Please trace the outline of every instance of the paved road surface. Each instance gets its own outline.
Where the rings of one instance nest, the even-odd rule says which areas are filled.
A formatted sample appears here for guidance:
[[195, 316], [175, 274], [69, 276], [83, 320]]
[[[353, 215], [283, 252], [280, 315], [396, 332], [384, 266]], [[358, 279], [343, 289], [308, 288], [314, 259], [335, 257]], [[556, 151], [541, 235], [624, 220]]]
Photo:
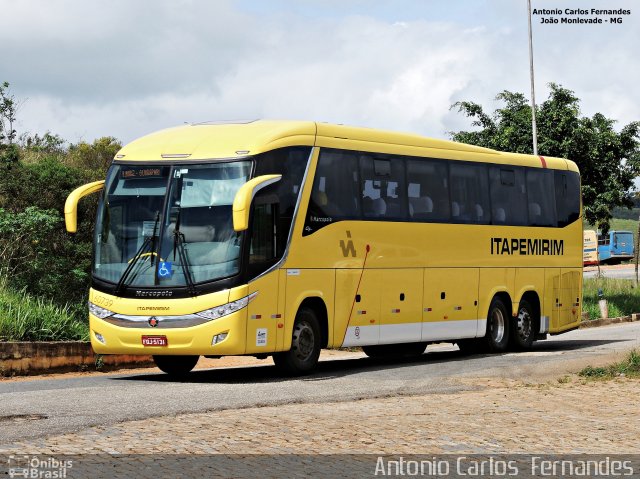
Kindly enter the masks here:
[[418, 360], [390, 361], [373, 360], [358, 354], [351, 359], [324, 361], [316, 374], [304, 378], [288, 379], [280, 377], [273, 366], [200, 370], [181, 382], [172, 382], [166, 375], [153, 373], [108, 374], [67, 378], [0, 381], [0, 448], [12, 442], [72, 432], [96, 425], [110, 425], [129, 420], [151, 418], [184, 413], [297, 403], [348, 401], [356, 399], [418, 394], [432, 394], [462, 391], [469, 387], [462, 379], [470, 377], [491, 377], [523, 379], [578, 370], [588, 363], [598, 362], [640, 346], [640, 323], [628, 323], [620, 325], [575, 331], [536, 344], [532, 352], [463, 357], [456, 347], [436, 345]]
[[[627, 265], [605, 266], [600, 266], [601, 273], [605, 278], [626, 279], [635, 279], [635, 264], [625, 264]], [[584, 278], [593, 278], [597, 276], [598, 272], [597, 267], [589, 267], [584, 269]]]

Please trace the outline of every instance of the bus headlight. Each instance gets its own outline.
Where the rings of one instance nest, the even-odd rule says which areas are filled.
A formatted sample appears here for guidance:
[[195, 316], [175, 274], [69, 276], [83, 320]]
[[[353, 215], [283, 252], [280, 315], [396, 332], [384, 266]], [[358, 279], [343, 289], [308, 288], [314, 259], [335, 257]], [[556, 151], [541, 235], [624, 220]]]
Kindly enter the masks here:
[[258, 292], [254, 292], [254, 293], [235, 301], [209, 309], [194, 314], [210, 320], [214, 320], [225, 316], [240, 310], [246, 307], [250, 301], [254, 299]]
[[112, 315], [116, 313], [101, 307], [91, 302], [88, 302], [89, 310], [89, 312], [100, 319], [103, 319]]

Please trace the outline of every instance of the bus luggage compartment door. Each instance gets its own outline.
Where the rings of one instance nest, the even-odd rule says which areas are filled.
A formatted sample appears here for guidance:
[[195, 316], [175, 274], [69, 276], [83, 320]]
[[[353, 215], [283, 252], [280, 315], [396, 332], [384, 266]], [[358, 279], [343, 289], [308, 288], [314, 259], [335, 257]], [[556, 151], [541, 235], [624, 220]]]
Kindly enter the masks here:
[[381, 308], [380, 344], [388, 344], [414, 342], [421, 342], [422, 321], [423, 269], [419, 268], [412, 269], [385, 269], [382, 273], [382, 282], [384, 286], [381, 293]]
[[359, 269], [337, 269], [336, 274], [335, 320], [335, 330], [334, 344], [342, 344], [342, 347], [353, 346], [374, 345], [379, 344], [381, 292], [381, 271], [372, 269], [363, 270]]
[[422, 341], [446, 340], [464, 338], [472, 338], [476, 336], [478, 324], [478, 301], [479, 268], [425, 268], [424, 273], [424, 287]]

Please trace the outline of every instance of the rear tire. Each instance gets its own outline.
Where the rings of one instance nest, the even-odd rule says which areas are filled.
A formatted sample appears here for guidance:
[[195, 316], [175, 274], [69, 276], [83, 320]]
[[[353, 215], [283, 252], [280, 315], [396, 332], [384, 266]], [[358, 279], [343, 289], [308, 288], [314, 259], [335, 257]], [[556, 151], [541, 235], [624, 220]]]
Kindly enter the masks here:
[[275, 353], [273, 356], [274, 363], [278, 368], [287, 374], [294, 375], [300, 375], [309, 373], [315, 369], [317, 365], [321, 348], [321, 333], [319, 323], [315, 313], [311, 308], [301, 308], [297, 313], [293, 328], [291, 349], [285, 352]]
[[199, 360], [199, 356], [173, 355], [154, 355], [153, 359], [157, 367], [162, 371], [172, 376], [183, 376], [189, 373], [195, 366]]
[[484, 341], [486, 348], [489, 352], [504, 352], [507, 348], [509, 342], [510, 316], [504, 303], [501, 299], [496, 297], [491, 303], [487, 319], [487, 329]]
[[519, 302], [518, 315], [513, 320], [511, 331], [511, 343], [514, 349], [519, 350], [526, 350], [530, 349], [535, 339], [536, 333], [536, 325], [538, 322], [534, 310], [529, 302], [525, 300]]

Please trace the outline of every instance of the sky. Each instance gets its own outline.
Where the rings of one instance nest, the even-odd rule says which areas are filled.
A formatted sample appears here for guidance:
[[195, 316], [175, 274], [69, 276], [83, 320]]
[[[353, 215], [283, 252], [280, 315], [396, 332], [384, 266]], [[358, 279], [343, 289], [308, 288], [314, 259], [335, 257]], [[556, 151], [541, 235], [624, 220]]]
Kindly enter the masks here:
[[[450, 138], [450, 132], [470, 128], [470, 121], [450, 106], [459, 100], [472, 100], [493, 112], [496, 94], [506, 89], [530, 95], [526, 0], [77, 0], [0, 0], [0, 82], [7, 81], [19, 104], [17, 133], [41, 134], [48, 131], [74, 143], [111, 135], [124, 143], [148, 133], [187, 122], [264, 118], [314, 120], [411, 132], [438, 138]], [[542, 15], [533, 15], [533, 31], [536, 95], [538, 104], [547, 98], [551, 81], [573, 90], [581, 100], [581, 114], [592, 116], [596, 111], [619, 121], [618, 127], [640, 119], [640, 54], [640, 3], [634, 0], [532, 0], [532, 9], [628, 9], [621, 24], [541, 24]]]

